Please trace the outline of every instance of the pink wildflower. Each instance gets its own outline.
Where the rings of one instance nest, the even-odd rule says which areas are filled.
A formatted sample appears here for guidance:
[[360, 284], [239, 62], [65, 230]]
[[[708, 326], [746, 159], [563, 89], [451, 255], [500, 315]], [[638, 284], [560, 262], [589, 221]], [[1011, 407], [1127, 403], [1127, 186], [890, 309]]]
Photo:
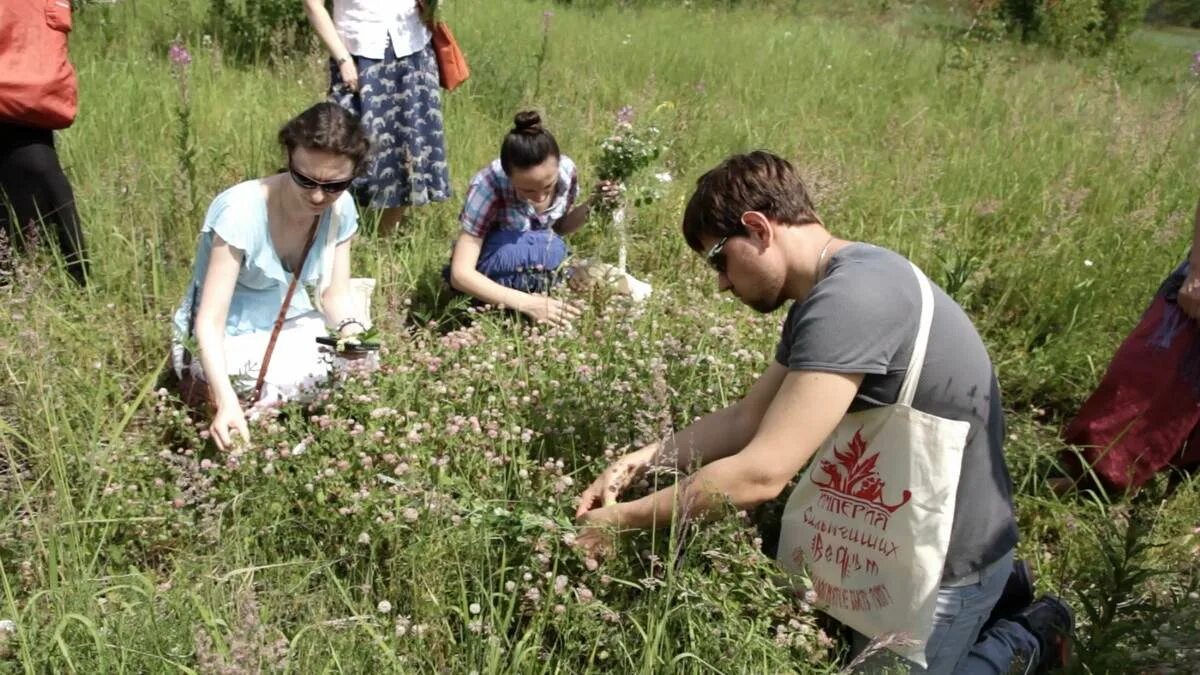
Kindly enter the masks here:
[[170, 46], [168, 54], [170, 60], [174, 65], [182, 68], [187, 66], [191, 63], [192, 59], [190, 54], [181, 41], [173, 41]]

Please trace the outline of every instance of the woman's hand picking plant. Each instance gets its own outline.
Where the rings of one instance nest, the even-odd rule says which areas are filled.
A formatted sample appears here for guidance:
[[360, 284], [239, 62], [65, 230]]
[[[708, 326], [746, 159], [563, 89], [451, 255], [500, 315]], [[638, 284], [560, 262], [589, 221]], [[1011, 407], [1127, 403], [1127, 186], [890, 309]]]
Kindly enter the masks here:
[[625, 190], [624, 184], [616, 181], [608, 180], [600, 180], [596, 185], [590, 198], [589, 204], [592, 208], [608, 210], [610, 211], [620, 206]]

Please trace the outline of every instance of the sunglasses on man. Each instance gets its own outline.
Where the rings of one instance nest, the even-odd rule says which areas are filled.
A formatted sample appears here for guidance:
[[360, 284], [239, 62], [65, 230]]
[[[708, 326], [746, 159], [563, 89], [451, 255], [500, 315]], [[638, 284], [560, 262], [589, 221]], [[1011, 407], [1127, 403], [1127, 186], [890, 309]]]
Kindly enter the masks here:
[[349, 188], [353, 181], [353, 178], [335, 181], [322, 182], [314, 179], [298, 171], [289, 159], [289, 173], [293, 181], [302, 189], [307, 190], [319, 189], [328, 194], [336, 194], [344, 191]]
[[719, 240], [705, 255], [705, 261], [709, 267], [719, 274], [725, 273], [726, 269], [726, 257], [723, 250], [727, 242], [733, 235], [727, 235]]

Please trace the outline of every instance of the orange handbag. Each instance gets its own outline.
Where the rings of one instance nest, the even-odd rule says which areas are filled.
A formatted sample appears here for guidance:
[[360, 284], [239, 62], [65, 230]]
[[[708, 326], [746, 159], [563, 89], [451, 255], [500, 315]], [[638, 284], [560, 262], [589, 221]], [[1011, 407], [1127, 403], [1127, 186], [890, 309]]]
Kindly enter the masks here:
[[418, 0], [418, 9], [426, 26], [432, 35], [432, 41], [439, 72], [439, 81], [442, 88], [451, 91], [456, 88], [469, 78], [470, 73], [466, 58], [447, 24], [443, 21], [439, 21], [430, 16], [424, 0]]
[[44, 129], [60, 129], [70, 126], [76, 115], [78, 98], [76, 72], [67, 55], [68, 34], [72, 23], [70, 0], [4, 0], [0, 5], [0, 121]]
[[448, 91], [453, 90], [469, 78], [470, 72], [464, 55], [448, 26], [445, 22], [437, 21], [432, 28], [432, 40], [438, 65], [440, 85]]

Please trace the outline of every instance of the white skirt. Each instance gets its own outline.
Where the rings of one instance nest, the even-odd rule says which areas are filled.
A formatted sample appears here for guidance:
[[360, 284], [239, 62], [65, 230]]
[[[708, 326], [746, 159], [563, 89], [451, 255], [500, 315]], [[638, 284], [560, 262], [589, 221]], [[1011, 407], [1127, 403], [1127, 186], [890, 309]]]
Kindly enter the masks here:
[[[302, 397], [305, 392], [326, 379], [333, 366], [335, 356], [331, 350], [316, 343], [316, 338], [328, 335], [323, 315], [315, 311], [287, 320], [280, 331], [268, 368], [261, 396], [256, 406], [266, 405]], [[233, 336], [225, 336], [223, 345], [227, 370], [236, 390], [240, 393], [252, 391], [258, 377], [262, 359], [271, 335], [269, 330]], [[172, 347], [173, 364], [177, 375], [182, 375], [184, 367], [184, 348], [177, 340]], [[206, 381], [199, 358], [195, 354], [188, 365], [192, 376]]]

